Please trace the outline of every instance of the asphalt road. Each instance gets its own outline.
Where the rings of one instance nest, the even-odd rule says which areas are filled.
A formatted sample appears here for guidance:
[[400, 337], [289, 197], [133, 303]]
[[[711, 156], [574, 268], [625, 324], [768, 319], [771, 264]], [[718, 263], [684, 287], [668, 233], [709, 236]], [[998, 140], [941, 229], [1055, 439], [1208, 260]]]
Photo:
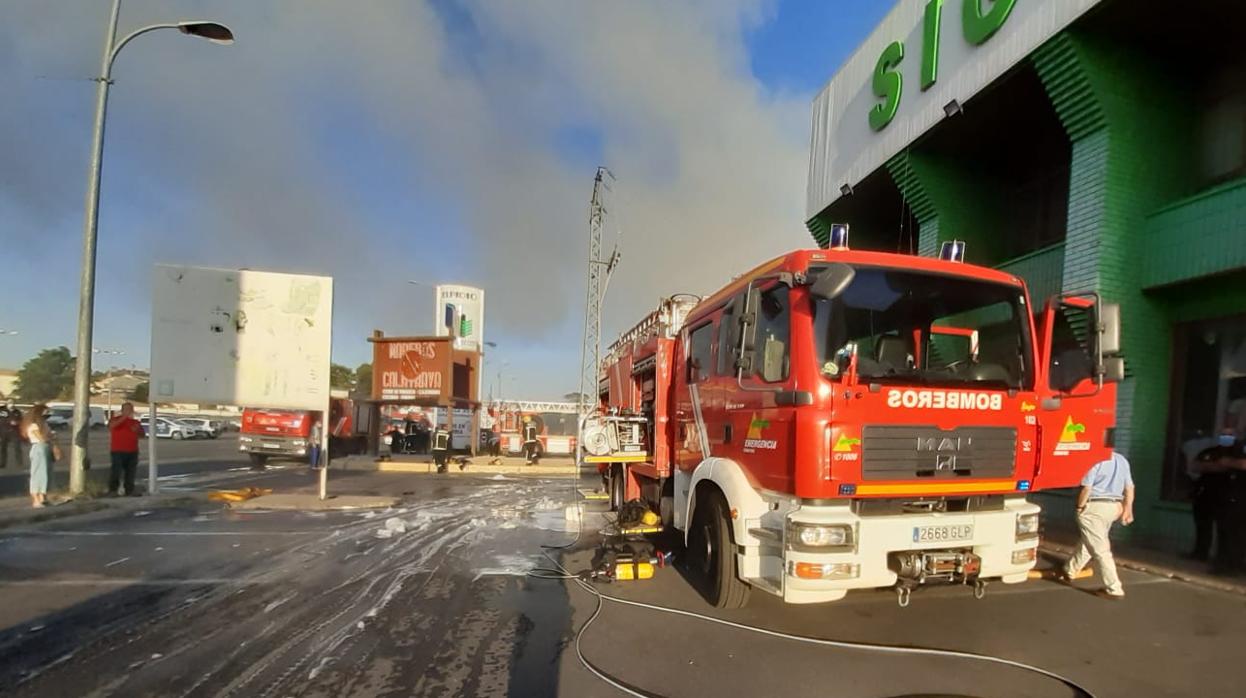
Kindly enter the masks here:
[[[526, 578], [525, 571], [543, 563], [539, 544], [569, 540], [563, 506], [572, 498], [566, 481], [344, 473], [336, 482], [340, 491], [406, 493], [402, 507], [383, 513], [232, 512], [205, 506], [121, 513], [114, 511], [0, 533], [0, 695], [245, 696], [621, 696], [581, 667], [574, 648], [576, 631], [596, 608], [595, 598], [566, 582]], [[1127, 600], [1115, 604], [1048, 581], [994, 587], [978, 602], [965, 588], [936, 588], [915, 594], [910, 608], [899, 609], [891, 592], [862, 592], [830, 605], [789, 607], [760, 592], [740, 612], [712, 613], [678, 569], [663, 569], [650, 581], [599, 586], [605, 592], [791, 633], [894, 645], [943, 647], [1002, 656], [1065, 674], [1100, 696], [1239, 696], [1240, 648], [1246, 644], [1246, 599], [1126, 571]], [[609, 603], [582, 640], [582, 650], [605, 672], [647, 694], [670, 696], [807, 694], [831, 696], [1075, 696], [1050, 678], [969, 660], [916, 658], [807, 645]], [[307, 486], [306, 468], [293, 467], [257, 475], [227, 469], [182, 477], [188, 489], [202, 478], [225, 478], [234, 486], [265, 481], [287, 487]], [[573, 572], [589, 567], [595, 537], [590, 535], [561, 559]]]

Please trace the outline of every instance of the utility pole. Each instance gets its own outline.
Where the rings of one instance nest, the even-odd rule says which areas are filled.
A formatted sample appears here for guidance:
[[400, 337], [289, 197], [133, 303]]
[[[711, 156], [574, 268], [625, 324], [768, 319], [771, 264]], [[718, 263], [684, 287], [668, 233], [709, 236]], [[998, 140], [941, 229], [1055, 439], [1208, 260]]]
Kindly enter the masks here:
[[620, 255], [617, 244], [614, 250], [608, 258], [602, 258], [602, 231], [608, 212], [605, 199], [615, 178], [605, 166], [598, 168], [595, 176], [589, 214], [589, 231], [584, 333], [582, 346], [581, 371], [577, 401], [578, 423], [577, 432], [597, 400], [601, 346], [601, 306], [610, 276], [619, 261]]
[[70, 458], [70, 494], [79, 495], [85, 490], [91, 377], [96, 265], [97, 227], [106, 112], [113, 64], [120, 51], [136, 36], [160, 29], [175, 29], [186, 35], [199, 37], [222, 45], [234, 43], [233, 33], [226, 27], [216, 22], [188, 21], [153, 24], [136, 29], [117, 42], [116, 36], [121, 0], [113, 0], [105, 35], [99, 76], [93, 79], [96, 83], [96, 99], [85, 206], [82, 253], [74, 390], [74, 410]]

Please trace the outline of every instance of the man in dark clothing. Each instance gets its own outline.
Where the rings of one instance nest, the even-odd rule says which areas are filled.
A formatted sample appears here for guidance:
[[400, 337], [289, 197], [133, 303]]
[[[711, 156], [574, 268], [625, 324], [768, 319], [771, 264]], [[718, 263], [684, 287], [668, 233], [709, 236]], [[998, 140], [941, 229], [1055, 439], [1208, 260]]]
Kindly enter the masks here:
[[1220, 435], [1218, 445], [1204, 450], [1198, 456], [1203, 481], [1212, 476], [1205, 486], [1216, 488], [1211, 492], [1215, 515], [1215, 530], [1218, 538], [1212, 573], [1230, 575], [1241, 572], [1246, 554], [1246, 440], [1229, 430]]
[[526, 464], [537, 464], [539, 461], [539, 444], [537, 434], [537, 430], [535, 422], [530, 419], [526, 419], [523, 428], [523, 445]]
[[432, 452], [438, 473], [446, 473], [450, 446], [451, 432], [443, 426], [438, 426], [433, 433], [432, 444]]
[[22, 439], [20, 433], [20, 426], [23, 414], [11, 403], [6, 407], [0, 405], [0, 468], [7, 467], [10, 448], [14, 454], [17, 469], [22, 467]]
[[109, 495], [117, 495], [123, 482], [126, 496], [138, 496], [134, 486], [139, 452], [139, 439], [145, 434], [141, 424], [133, 418], [133, 403], [125, 402], [119, 412], [109, 420], [111, 463], [111, 469], [109, 483]]
[[1216, 531], [1216, 519], [1219, 496], [1225, 491], [1227, 481], [1226, 472], [1207, 470], [1208, 461], [1205, 455], [1209, 449], [1205, 449], [1188, 458], [1186, 472], [1192, 483], [1190, 495], [1195, 526], [1195, 541], [1193, 550], [1186, 556], [1191, 559], [1204, 562], [1210, 560], [1214, 542], [1219, 543], [1222, 535]]

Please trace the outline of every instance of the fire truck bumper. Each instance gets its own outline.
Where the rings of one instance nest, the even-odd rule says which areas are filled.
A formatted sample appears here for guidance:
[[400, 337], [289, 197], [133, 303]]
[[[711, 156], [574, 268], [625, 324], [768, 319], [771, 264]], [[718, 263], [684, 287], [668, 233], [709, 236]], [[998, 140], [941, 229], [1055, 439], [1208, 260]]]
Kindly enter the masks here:
[[[968, 583], [980, 579], [997, 579], [1009, 584], [1026, 581], [1028, 571], [1034, 567], [1038, 547], [1037, 520], [1040, 508], [1022, 498], [1009, 499], [1002, 510], [960, 513], [947, 512], [870, 516], [856, 515], [848, 505], [804, 506], [790, 514], [785, 532], [782, 595], [788, 603], [816, 603], [841, 599], [848, 590], [890, 587], [897, 584]], [[801, 545], [802, 528], [805, 542], [830, 541], [843, 544], [820, 546]]]
[[259, 453], [283, 456], [303, 456], [307, 454], [307, 441], [303, 438], [271, 436], [252, 434], [240, 434], [239, 439], [239, 451], [247, 453]]

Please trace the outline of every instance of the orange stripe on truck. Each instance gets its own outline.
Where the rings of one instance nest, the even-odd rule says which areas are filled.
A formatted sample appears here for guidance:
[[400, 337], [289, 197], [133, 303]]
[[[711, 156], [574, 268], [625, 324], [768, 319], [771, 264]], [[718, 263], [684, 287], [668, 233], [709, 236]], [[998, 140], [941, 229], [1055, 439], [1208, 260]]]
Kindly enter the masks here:
[[989, 480], [975, 482], [953, 481], [942, 483], [867, 484], [859, 484], [856, 488], [856, 495], [877, 495], [881, 494], [918, 495], [956, 494], [1007, 491], [1016, 490], [1016, 482], [1012, 480]]

